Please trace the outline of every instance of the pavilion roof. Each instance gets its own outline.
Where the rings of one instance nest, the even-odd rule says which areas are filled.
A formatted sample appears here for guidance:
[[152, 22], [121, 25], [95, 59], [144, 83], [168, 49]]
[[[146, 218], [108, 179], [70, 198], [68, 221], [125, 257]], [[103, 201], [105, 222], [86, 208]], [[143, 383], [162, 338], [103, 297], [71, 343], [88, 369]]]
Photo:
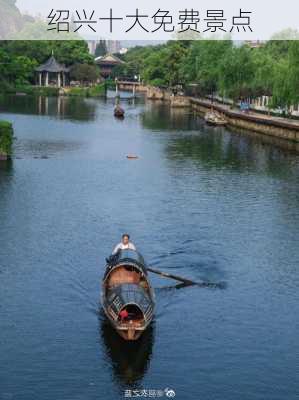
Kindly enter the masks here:
[[108, 54], [96, 58], [95, 60], [96, 64], [101, 65], [115, 65], [124, 64], [124, 60], [123, 62], [120, 58], [113, 54], [108, 53]]
[[69, 72], [69, 68], [65, 67], [65, 65], [63, 64], [58, 63], [53, 55], [47, 60], [47, 61], [38, 67], [37, 66], [36, 71], [41, 72]]

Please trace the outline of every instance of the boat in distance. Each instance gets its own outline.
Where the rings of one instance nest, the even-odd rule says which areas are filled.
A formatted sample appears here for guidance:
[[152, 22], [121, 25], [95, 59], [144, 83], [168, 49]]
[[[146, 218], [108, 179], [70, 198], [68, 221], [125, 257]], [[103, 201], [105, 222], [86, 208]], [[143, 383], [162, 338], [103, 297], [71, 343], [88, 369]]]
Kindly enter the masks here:
[[123, 108], [118, 105], [114, 108], [114, 116], [118, 118], [124, 118], [125, 112]]
[[112, 326], [123, 339], [132, 341], [137, 340], [148, 327], [153, 318], [155, 303], [155, 296], [148, 277], [148, 273], [145, 262], [141, 254], [134, 250], [128, 249], [120, 250], [115, 254], [106, 259], [107, 263], [102, 283], [102, 289], [101, 298], [103, 310]]

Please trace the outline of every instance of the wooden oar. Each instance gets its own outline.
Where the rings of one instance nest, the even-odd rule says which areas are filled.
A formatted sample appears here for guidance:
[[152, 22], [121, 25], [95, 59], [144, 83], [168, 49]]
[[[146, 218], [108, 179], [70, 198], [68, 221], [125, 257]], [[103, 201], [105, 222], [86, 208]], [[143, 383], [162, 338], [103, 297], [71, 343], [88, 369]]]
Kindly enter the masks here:
[[166, 278], [174, 279], [183, 283], [186, 285], [194, 285], [202, 287], [219, 288], [223, 289], [226, 285], [223, 283], [200, 282], [196, 282], [179, 276], [171, 274], [149, 267], [147, 267], [147, 270], [153, 273], [157, 274]]

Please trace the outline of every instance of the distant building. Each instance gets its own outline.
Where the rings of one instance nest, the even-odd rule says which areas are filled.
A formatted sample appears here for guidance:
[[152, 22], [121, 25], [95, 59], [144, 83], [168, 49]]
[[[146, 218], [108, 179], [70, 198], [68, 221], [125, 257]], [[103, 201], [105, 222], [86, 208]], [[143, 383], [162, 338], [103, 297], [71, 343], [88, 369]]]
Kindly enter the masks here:
[[[106, 47], [107, 49], [107, 53], [114, 54], [120, 53], [121, 48], [122, 50], [121, 42], [116, 40], [105, 40]], [[96, 50], [97, 45], [102, 41], [105, 41], [102, 39], [98, 39], [100, 40], [87, 40], [87, 44], [89, 49], [90, 54], [94, 55]]]
[[98, 44], [101, 41], [99, 40], [88, 40], [87, 43], [89, 51], [90, 54], [94, 55], [95, 53], [96, 48]]
[[110, 77], [114, 68], [119, 65], [124, 64], [124, 61], [123, 61], [115, 55], [109, 53], [104, 56], [102, 56], [95, 58], [95, 63], [99, 66], [101, 75], [102, 77], [106, 78]]
[[109, 40], [106, 42], [107, 52], [111, 54], [115, 54], [119, 53], [122, 46], [121, 45], [120, 41], [116, 40]]
[[257, 40], [253, 41], [245, 41], [246, 44], [251, 48], [259, 48], [264, 46], [265, 45], [265, 41]]

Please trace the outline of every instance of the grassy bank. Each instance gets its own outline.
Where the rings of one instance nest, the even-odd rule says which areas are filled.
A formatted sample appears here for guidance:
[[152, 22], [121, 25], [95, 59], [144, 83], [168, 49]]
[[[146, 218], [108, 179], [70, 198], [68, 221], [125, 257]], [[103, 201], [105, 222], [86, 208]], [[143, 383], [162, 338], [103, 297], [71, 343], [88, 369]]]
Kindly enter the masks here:
[[64, 95], [69, 96], [91, 97], [100, 97], [104, 96], [106, 91], [104, 82], [103, 84], [96, 85], [91, 87], [76, 87], [68, 88], [64, 89]]
[[4, 121], [0, 121], [0, 160], [9, 158], [12, 152], [13, 134], [13, 130], [12, 125], [10, 122]]
[[[28, 86], [22, 86], [12, 87], [8, 86], [4, 87], [0, 87], [0, 95], [7, 94], [23, 94], [37, 96], [59, 96], [60, 92], [59, 88], [53, 87], [45, 87], [26, 85]], [[101, 97], [105, 95], [105, 84], [103, 83], [90, 87], [82, 87], [84, 86], [79, 87], [63, 88], [63, 95], [70, 96], [93, 97]]]
[[6, 84], [8, 85], [4, 85], [0, 86], [0, 94], [15, 94], [20, 93], [28, 95], [47, 96], [58, 96], [59, 92], [58, 88], [52, 87], [41, 87], [29, 85], [18, 85], [14, 86], [10, 85]]
[[115, 90], [116, 88], [116, 84], [114, 79], [107, 79], [105, 82], [107, 89], [111, 90]]

